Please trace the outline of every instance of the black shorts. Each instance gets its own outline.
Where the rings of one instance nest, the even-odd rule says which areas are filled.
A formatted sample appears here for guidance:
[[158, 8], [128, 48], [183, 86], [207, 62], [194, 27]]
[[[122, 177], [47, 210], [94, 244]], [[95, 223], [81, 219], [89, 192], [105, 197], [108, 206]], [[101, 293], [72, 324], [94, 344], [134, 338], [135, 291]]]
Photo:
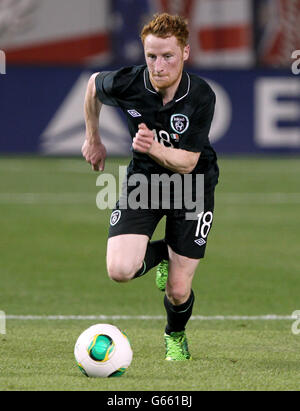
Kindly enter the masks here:
[[128, 234], [132, 234], [147, 235], [150, 240], [160, 220], [166, 215], [165, 237], [165, 241], [175, 253], [189, 258], [198, 259], [204, 258], [209, 233], [213, 223], [214, 203], [214, 188], [204, 194], [204, 209], [203, 213], [199, 214], [198, 219], [186, 220], [186, 210], [162, 210], [140, 209], [136, 210], [128, 209], [119, 209], [119, 202], [111, 215], [109, 233], [109, 238], [116, 236]]

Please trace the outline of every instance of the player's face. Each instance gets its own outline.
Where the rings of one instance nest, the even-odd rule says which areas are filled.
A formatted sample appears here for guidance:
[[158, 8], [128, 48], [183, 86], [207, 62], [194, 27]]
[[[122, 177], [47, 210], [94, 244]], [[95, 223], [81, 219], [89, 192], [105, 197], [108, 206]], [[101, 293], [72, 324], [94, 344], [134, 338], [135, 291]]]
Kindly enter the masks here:
[[173, 36], [166, 38], [161, 38], [150, 34], [145, 38], [144, 45], [145, 55], [146, 61], [150, 75], [150, 79], [152, 84], [157, 91], [164, 90], [173, 86], [178, 85], [181, 79], [184, 63], [189, 58], [189, 46], [182, 48], [178, 42], [177, 38]]

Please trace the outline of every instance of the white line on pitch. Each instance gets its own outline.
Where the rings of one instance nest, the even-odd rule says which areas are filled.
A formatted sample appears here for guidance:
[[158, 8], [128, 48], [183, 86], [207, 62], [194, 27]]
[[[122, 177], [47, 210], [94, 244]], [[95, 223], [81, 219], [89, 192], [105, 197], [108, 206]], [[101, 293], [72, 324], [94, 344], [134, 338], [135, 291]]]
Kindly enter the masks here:
[[49, 204], [53, 205], [62, 204], [91, 204], [95, 203], [96, 199], [96, 194], [90, 193], [70, 193], [64, 192], [66, 193], [0, 193], [0, 203], [3, 204], [42, 204]]
[[[0, 193], [0, 204], [46, 204], [50, 205], [65, 204], [93, 204], [96, 200], [97, 193], [92, 193], [67, 192], [63, 193]], [[220, 202], [224, 202], [228, 204], [287, 204], [300, 203], [300, 193], [290, 193], [276, 192], [262, 193], [255, 192], [251, 193], [218, 193], [217, 198]]]
[[[100, 321], [117, 320], [164, 320], [166, 316], [153, 316], [141, 315], [137, 316], [129, 315], [93, 315], [89, 316], [71, 315], [50, 315], [46, 316], [32, 315], [6, 315], [6, 319], [11, 320], [33, 321], [34, 320], [52, 320], [56, 321], [63, 320], [91, 320], [95, 321], [102, 320]], [[213, 320], [226, 321], [230, 320], [237, 321], [246, 320], [244, 321], [260, 320], [264, 321], [275, 320], [292, 320], [298, 318], [291, 315], [275, 315], [271, 314], [269, 315], [265, 315], [249, 316], [245, 315], [225, 316], [220, 315], [210, 316], [204, 316], [196, 315], [191, 317], [191, 320], [208, 321]]]
[[224, 202], [232, 204], [279, 204], [300, 203], [300, 193], [286, 193], [280, 192], [260, 193], [255, 192], [251, 193], [220, 193], [216, 195], [216, 198]]

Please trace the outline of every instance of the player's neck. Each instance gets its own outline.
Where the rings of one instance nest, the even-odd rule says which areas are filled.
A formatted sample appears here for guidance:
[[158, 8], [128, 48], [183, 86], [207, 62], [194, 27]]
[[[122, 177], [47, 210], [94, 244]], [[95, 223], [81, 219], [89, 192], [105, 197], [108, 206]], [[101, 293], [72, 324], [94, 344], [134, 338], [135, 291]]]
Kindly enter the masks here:
[[157, 92], [161, 95], [163, 101], [163, 105], [165, 105], [167, 104], [174, 99], [176, 93], [180, 84], [182, 77], [182, 73], [181, 75], [175, 83], [170, 86], [166, 88], [162, 88], [154, 87]]
[[170, 88], [166, 89], [160, 90], [158, 90], [159, 93], [162, 97], [163, 105], [165, 105], [169, 103], [169, 102], [173, 100], [177, 90], [177, 88], [174, 90], [170, 90]]

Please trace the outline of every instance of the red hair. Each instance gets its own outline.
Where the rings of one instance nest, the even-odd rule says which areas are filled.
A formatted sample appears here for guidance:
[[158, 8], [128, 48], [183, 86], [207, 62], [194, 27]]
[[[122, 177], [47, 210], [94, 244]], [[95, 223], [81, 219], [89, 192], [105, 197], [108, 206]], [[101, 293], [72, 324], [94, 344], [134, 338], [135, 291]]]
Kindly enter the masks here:
[[150, 22], [146, 25], [143, 28], [140, 36], [143, 43], [144, 44], [146, 37], [151, 34], [158, 37], [163, 38], [167, 38], [175, 35], [180, 46], [183, 48], [188, 44], [189, 35], [188, 22], [183, 18], [177, 15], [171, 15], [167, 13], [163, 13], [161, 14], [155, 14]]

